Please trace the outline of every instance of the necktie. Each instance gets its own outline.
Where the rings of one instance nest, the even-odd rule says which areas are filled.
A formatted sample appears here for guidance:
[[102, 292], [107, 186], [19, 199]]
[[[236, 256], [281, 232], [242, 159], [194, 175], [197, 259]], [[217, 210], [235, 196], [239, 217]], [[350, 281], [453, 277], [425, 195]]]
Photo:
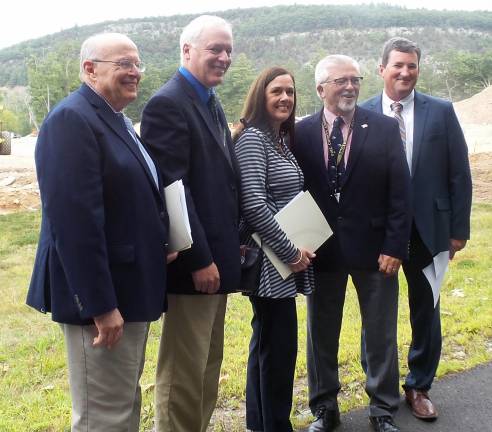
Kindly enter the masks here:
[[221, 123], [219, 119], [218, 100], [216, 95], [215, 92], [211, 91], [207, 105], [210, 111], [215, 124], [216, 125], [220, 135], [222, 135], [222, 131], [223, 131]]
[[399, 125], [400, 134], [404, 149], [406, 150], [406, 136], [405, 125], [404, 120], [401, 114], [402, 113], [403, 105], [399, 102], [393, 102], [390, 106], [392, 111], [394, 112], [394, 116], [397, 120]]
[[154, 163], [152, 159], [140, 141], [133, 126], [132, 121], [127, 117], [124, 114], [120, 113], [119, 118], [123, 120], [123, 123], [129, 134], [132, 138], [134, 142], [137, 146], [145, 161], [150, 171], [154, 181], [157, 187], [159, 187], [157, 171]]
[[336, 117], [333, 123], [332, 129], [329, 138], [329, 149], [330, 147], [328, 162], [329, 175], [332, 187], [335, 191], [338, 191], [340, 182], [340, 178], [343, 174], [345, 170], [344, 164], [341, 160], [338, 165], [338, 159], [339, 153], [343, 143], [343, 135], [341, 129], [344, 123], [342, 117]]

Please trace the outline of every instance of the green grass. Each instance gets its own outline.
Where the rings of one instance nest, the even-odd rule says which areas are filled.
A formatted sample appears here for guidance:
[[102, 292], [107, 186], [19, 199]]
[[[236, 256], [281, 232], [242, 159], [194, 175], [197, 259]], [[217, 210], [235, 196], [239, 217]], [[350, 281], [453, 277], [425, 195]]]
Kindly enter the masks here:
[[[60, 329], [46, 316], [30, 309], [24, 303], [34, 258], [40, 218], [38, 213], [18, 213], [0, 217], [0, 326], [2, 330], [0, 334], [0, 432], [37, 431], [68, 431], [70, 422], [70, 406], [63, 340]], [[442, 325], [444, 337], [442, 359], [438, 372], [438, 377], [470, 368], [478, 364], [492, 360], [492, 247], [489, 240], [492, 236], [492, 204], [478, 204], [473, 207], [472, 220], [472, 239], [464, 250], [453, 260], [442, 290], [441, 303]], [[226, 323], [225, 348], [218, 407], [211, 430], [229, 432], [244, 431], [243, 414], [246, 364], [250, 331], [251, 310], [247, 299], [239, 295], [232, 295], [229, 299]], [[340, 375], [342, 382], [340, 404], [343, 411], [362, 406], [368, 402], [364, 392], [364, 376], [359, 365], [360, 319], [355, 291], [351, 285], [348, 290], [340, 346]], [[299, 297], [298, 302], [299, 328], [299, 351], [296, 373], [296, 391], [292, 415], [295, 425], [305, 425], [310, 419], [307, 403], [305, 344], [306, 330], [305, 325], [306, 317], [305, 298]], [[142, 382], [144, 390], [141, 431], [151, 429], [153, 414], [153, 375], [156, 363], [160, 330], [160, 322], [152, 324], [147, 350], [147, 360]], [[400, 372], [402, 380], [406, 373], [406, 356], [410, 339], [406, 285], [400, 274], [399, 343]]]

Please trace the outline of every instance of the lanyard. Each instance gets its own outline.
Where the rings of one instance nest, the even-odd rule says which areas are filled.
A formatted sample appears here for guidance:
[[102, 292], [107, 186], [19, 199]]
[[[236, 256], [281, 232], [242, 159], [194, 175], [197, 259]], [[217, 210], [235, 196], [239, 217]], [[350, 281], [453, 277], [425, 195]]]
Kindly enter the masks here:
[[[352, 117], [347, 135], [344, 139], [342, 145], [341, 144], [337, 157], [336, 162], [337, 168], [344, 157], [345, 150], [348, 142], [353, 130], [354, 124], [354, 117]], [[330, 158], [335, 158], [335, 152], [330, 143], [330, 134], [329, 130], [328, 123], [324, 114], [323, 113], [322, 120], [322, 124], [325, 135], [326, 141], [328, 146], [329, 154]], [[343, 137], [343, 132], [342, 135]]]

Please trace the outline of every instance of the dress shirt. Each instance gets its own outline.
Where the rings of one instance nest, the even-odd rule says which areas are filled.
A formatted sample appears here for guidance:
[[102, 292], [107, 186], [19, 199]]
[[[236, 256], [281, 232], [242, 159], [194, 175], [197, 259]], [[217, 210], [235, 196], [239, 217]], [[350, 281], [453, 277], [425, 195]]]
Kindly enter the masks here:
[[[341, 116], [343, 120], [343, 124], [341, 128], [342, 134], [345, 142], [349, 133], [350, 126], [354, 113], [352, 111], [349, 115], [345, 116]], [[333, 127], [333, 123], [337, 115], [334, 114], [325, 107], [324, 110], [324, 115], [328, 125], [328, 131], [330, 135]], [[326, 135], [323, 126], [322, 131], [323, 150], [324, 156], [325, 166], [328, 167], [328, 161], [329, 149]], [[344, 161], [345, 167], [347, 166], [351, 144], [352, 138], [352, 134], [350, 134], [347, 141], [344, 154]]]
[[407, 163], [411, 171], [413, 148], [414, 115], [414, 90], [406, 97], [398, 101], [394, 101], [388, 97], [386, 93], [383, 90], [382, 97], [382, 109], [384, 114], [391, 117], [394, 117], [394, 113], [391, 109], [391, 104], [394, 102], [400, 102], [403, 108], [401, 114], [405, 124], [405, 133], [406, 143], [405, 143]]
[[205, 86], [189, 71], [185, 67], [181, 66], [179, 68], [179, 72], [190, 84], [194, 89], [198, 95], [201, 101], [206, 105], [210, 96], [210, 89]]
[[[124, 122], [130, 136], [135, 142], [138, 148], [147, 164], [157, 188], [159, 188], [158, 177], [156, 168], [154, 163], [152, 159], [147, 151], [141, 142], [135, 131], [128, 130], [125, 120]], [[122, 112], [115, 111], [111, 104], [107, 101], [105, 97], [95, 90], [93, 86], [88, 83], [86, 83], [91, 90], [103, 99], [117, 117], [121, 117], [123, 121], [125, 117]]]

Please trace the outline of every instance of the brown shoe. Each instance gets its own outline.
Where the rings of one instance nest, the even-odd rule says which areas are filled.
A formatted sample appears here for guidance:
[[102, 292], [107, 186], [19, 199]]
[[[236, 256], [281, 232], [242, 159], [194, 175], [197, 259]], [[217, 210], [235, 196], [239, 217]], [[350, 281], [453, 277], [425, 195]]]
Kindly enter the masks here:
[[424, 420], [432, 421], [437, 419], [438, 415], [437, 411], [434, 406], [428, 395], [427, 391], [425, 391], [414, 389], [405, 389], [405, 398], [407, 403], [410, 407], [413, 415], [418, 418]]

